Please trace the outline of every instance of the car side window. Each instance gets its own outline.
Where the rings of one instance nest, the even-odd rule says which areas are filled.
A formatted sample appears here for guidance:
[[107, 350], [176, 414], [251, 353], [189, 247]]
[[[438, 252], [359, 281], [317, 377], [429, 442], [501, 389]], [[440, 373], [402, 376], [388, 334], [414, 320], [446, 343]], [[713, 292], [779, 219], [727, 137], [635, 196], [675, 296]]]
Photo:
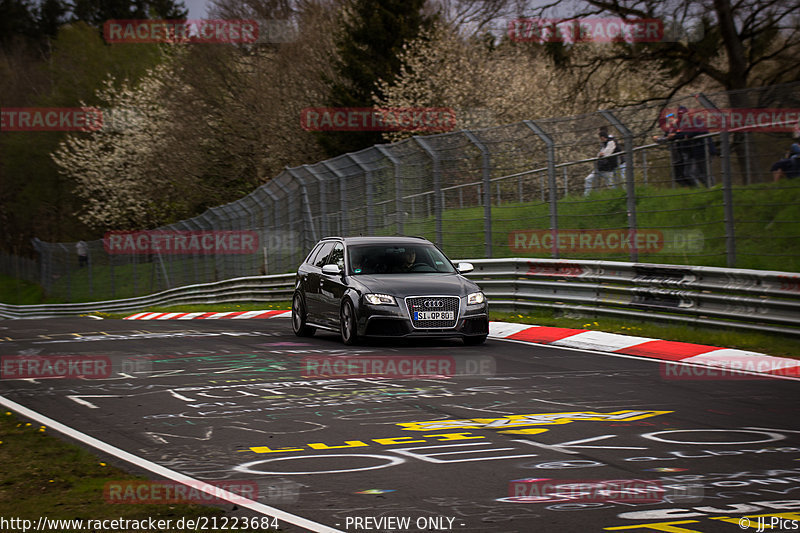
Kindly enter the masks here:
[[326, 261], [331, 250], [333, 248], [334, 242], [326, 242], [320, 249], [313, 261], [314, 266], [321, 268], [328, 262]]
[[334, 264], [338, 265], [340, 269], [344, 270], [344, 246], [340, 243], [336, 243], [326, 263], [327, 264]]
[[323, 245], [323, 243], [317, 243], [319, 244], [315, 245], [307, 256], [304, 261], [304, 263], [309, 264], [313, 264], [313, 260], [316, 256], [318, 252]]

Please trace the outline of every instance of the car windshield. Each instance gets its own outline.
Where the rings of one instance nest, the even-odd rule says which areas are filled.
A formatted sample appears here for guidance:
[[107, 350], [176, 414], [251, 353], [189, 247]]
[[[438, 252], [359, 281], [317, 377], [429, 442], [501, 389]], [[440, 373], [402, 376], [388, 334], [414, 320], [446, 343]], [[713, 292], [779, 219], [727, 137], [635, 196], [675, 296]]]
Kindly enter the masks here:
[[348, 246], [348, 255], [349, 275], [427, 273], [452, 273], [456, 271], [450, 262], [436, 247], [429, 245], [404, 245], [400, 246], [380, 244]]

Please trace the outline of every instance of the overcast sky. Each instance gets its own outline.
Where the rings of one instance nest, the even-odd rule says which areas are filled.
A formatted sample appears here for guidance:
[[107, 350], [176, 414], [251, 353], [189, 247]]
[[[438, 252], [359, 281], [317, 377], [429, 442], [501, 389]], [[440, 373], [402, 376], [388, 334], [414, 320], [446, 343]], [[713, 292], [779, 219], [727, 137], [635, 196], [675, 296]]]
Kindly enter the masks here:
[[207, 6], [211, 3], [210, 0], [184, 0], [184, 5], [188, 8], [189, 12], [189, 19], [202, 19], [207, 17]]

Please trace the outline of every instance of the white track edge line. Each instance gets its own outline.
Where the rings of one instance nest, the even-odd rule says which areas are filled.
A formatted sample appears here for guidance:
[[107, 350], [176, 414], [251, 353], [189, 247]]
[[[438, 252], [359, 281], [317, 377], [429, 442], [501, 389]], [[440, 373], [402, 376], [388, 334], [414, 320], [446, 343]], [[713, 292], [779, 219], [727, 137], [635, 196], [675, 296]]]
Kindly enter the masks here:
[[[207, 483], [185, 475], [157, 464], [114, 446], [77, 430], [26, 407], [0, 395], [0, 403], [7, 408], [81, 442], [106, 453], [144, 469], [177, 482], [188, 483], [202, 491], [211, 494], [207, 491], [202, 489], [202, 485]], [[278, 509], [261, 503], [244, 498], [239, 494], [229, 493], [229, 497], [225, 498], [226, 491], [221, 491], [217, 489], [213, 495], [227, 499], [232, 499], [238, 505], [252, 510], [307, 529], [316, 533], [343, 533], [342, 531]]]

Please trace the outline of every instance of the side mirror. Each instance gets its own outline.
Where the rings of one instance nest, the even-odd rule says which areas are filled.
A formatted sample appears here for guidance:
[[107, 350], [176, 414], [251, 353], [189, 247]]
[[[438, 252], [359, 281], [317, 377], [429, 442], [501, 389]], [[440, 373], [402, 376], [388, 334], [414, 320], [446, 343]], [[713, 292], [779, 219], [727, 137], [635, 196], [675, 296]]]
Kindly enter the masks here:
[[458, 263], [457, 268], [458, 272], [461, 274], [465, 274], [474, 271], [474, 267], [471, 263], [463, 262], [462, 263]]
[[337, 275], [341, 274], [341, 270], [339, 266], [335, 264], [327, 264], [322, 267], [322, 272], [323, 274], [332, 275]]

